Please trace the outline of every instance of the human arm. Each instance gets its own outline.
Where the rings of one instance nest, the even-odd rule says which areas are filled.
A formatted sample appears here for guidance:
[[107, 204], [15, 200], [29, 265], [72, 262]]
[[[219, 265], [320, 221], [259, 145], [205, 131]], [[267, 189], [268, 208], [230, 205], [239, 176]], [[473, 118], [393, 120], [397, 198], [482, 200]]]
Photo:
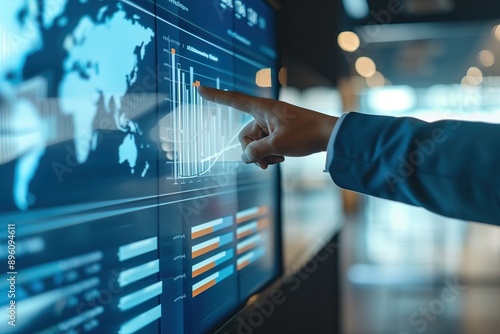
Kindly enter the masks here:
[[365, 194], [423, 207], [433, 212], [446, 216], [460, 219], [500, 225], [500, 154], [496, 153], [500, 137], [500, 125], [449, 120], [430, 123], [408, 117], [401, 118], [350, 113], [342, 118], [342, 122], [331, 136], [338, 119], [277, 101], [252, 97], [243, 94], [206, 89], [200, 92], [207, 99], [251, 113], [256, 120], [251, 127], [245, 128], [240, 136], [245, 154], [241, 157], [245, 163], [259, 161], [260, 166], [264, 168], [270, 163], [278, 163], [285, 156], [301, 156], [328, 149], [327, 169], [335, 183], [341, 187]]
[[408, 117], [394, 117], [366, 115], [358, 113], [349, 113], [344, 119], [330, 150], [332, 151], [331, 163], [327, 167], [335, 183], [341, 187], [365, 194], [423, 207], [438, 214], [459, 219], [500, 225], [500, 155], [497, 151], [497, 146], [500, 141], [500, 125], [452, 120], [446, 120], [430, 123]]
[[265, 170], [270, 164], [275, 164], [283, 161], [285, 156], [303, 156], [326, 150], [328, 142], [336, 122], [337, 118], [272, 99], [258, 98], [235, 92], [228, 92], [200, 86], [199, 94], [206, 100], [229, 106], [252, 115], [255, 120], [250, 123], [240, 132], [239, 137], [243, 150], [242, 161], [246, 163], [256, 163]]

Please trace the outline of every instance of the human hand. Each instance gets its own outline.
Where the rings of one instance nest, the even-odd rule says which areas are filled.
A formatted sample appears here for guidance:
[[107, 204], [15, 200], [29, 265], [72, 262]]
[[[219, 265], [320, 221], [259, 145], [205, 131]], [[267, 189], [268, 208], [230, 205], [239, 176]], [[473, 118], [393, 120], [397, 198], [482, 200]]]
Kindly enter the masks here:
[[239, 135], [239, 139], [243, 150], [242, 159], [244, 163], [255, 163], [265, 170], [270, 165], [284, 162], [285, 156], [295, 157], [308, 155], [326, 150], [332, 132], [338, 118], [319, 113], [283, 102], [271, 99], [254, 97], [237, 92], [224, 91], [206, 87], [199, 87], [199, 94], [206, 100], [234, 108], [252, 115], [254, 120], [242, 129]]

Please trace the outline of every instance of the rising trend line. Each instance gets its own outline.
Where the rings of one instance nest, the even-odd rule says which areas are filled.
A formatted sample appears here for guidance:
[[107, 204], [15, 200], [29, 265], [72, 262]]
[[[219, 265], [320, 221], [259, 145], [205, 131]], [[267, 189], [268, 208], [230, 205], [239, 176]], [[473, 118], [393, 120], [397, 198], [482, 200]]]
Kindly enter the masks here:
[[227, 147], [222, 150], [222, 151], [208, 157], [204, 158], [201, 159], [201, 162], [206, 162], [214, 159], [217, 160], [220, 156], [222, 154], [227, 151], [240, 147], [240, 144], [235, 144]]
[[222, 155], [225, 152], [232, 149], [236, 148], [240, 146], [240, 144], [238, 144], [230, 145], [238, 138], [239, 134], [251, 121], [249, 121], [244, 125], [243, 125], [239, 131], [234, 135], [228, 143], [228, 146], [219, 152], [209, 157], [201, 159], [201, 162], [205, 162], [214, 159], [205, 171], [201, 172], [196, 175], [192, 176], [181, 177], [181, 179], [191, 179], [196, 178], [200, 176], [202, 176], [208, 173]]

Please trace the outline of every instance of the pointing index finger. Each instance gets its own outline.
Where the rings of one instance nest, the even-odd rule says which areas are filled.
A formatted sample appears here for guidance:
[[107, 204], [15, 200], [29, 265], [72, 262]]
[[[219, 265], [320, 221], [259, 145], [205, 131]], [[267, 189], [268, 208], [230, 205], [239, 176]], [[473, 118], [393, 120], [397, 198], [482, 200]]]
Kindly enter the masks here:
[[258, 111], [263, 109], [264, 100], [259, 98], [244, 94], [239, 92], [231, 91], [225, 91], [207, 87], [201, 86], [199, 89], [199, 94], [206, 100], [231, 107], [250, 114], [254, 116], [260, 113]]

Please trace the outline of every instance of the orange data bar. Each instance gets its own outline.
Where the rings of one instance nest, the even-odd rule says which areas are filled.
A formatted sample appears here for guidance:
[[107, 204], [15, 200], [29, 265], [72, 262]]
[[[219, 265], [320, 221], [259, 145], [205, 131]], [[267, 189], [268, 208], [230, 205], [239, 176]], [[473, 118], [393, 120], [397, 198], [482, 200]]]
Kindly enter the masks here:
[[239, 255], [248, 251], [258, 246], [263, 242], [265, 237], [264, 234], [256, 234], [242, 241], [238, 242], [237, 247], [237, 254]]
[[231, 265], [215, 273], [196, 283], [192, 287], [192, 297], [195, 297], [213, 287], [217, 284], [226, 279], [230, 277], [234, 274], [234, 265]]
[[205, 266], [200, 268], [200, 269], [193, 271], [192, 276], [193, 278], [198, 276], [216, 267], [215, 262], [213, 262]]
[[237, 223], [239, 224], [256, 218], [262, 215], [264, 215], [268, 213], [268, 207], [264, 206], [260, 206], [262, 207], [256, 207], [245, 210], [238, 212], [236, 216], [237, 218]]
[[195, 258], [207, 253], [220, 247], [220, 245], [218, 242], [208, 246], [192, 252], [192, 258]]
[[246, 246], [237, 250], [237, 254], [239, 255], [256, 247], [258, 245], [254, 244], [250, 244]]
[[192, 278], [196, 277], [222, 264], [229, 261], [234, 258], [234, 253], [233, 249], [229, 249], [216, 254], [211, 257], [193, 265], [192, 268]]
[[240, 233], [237, 234], [237, 238], [240, 239], [253, 234], [255, 232], [251, 230], [250, 230]]
[[247, 260], [247, 261], [242, 262], [242, 263], [237, 266], [237, 270], [240, 270], [248, 266], [251, 262]]
[[215, 231], [213, 227], [211, 227], [200, 231], [194, 232], [192, 234], [192, 239], [195, 239], [209, 234], [214, 232]]
[[234, 219], [232, 215], [210, 221], [199, 225], [193, 226], [191, 229], [191, 238], [196, 239], [213, 233], [230, 227], [234, 225]]
[[219, 236], [198, 244], [192, 246], [192, 259], [202, 255], [214, 250], [222, 246], [229, 244], [233, 241], [233, 233], [232, 232]]
[[256, 221], [246, 222], [244, 224], [240, 224], [238, 228], [237, 229], [237, 239], [241, 239], [251, 235], [267, 228], [269, 224], [269, 219], [267, 216]]
[[171, 52], [172, 54], [176, 54], [176, 49], [175, 48], [171, 48]]
[[216, 285], [216, 280], [214, 279], [200, 287], [192, 291], [192, 297], [195, 297], [200, 294], [204, 292], [212, 287]]

